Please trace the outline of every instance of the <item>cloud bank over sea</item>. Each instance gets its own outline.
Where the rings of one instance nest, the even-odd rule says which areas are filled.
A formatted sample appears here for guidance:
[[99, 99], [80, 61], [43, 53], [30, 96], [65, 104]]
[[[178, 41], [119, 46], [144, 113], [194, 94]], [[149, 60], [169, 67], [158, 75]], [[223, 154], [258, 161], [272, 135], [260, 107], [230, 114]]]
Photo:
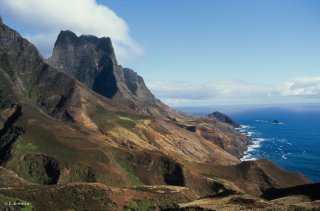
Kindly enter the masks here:
[[320, 77], [303, 77], [291, 79], [282, 83], [273, 85], [269, 84], [262, 84], [236, 80], [227, 80], [223, 81], [219, 80], [200, 83], [181, 81], [151, 81], [147, 82], [147, 86], [152, 90], [155, 95], [166, 103], [172, 105], [197, 105], [230, 104], [250, 104], [273, 103], [294, 103], [301, 102], [299, 103], [319, 102], [320, 90]]

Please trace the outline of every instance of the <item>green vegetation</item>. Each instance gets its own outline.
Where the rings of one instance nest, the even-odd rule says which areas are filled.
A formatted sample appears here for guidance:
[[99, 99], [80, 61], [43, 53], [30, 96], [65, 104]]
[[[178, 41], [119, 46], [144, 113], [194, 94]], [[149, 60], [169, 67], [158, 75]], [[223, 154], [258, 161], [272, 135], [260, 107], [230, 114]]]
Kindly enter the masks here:
[[32, 88], [32, 85], [34, 81], [34, 78], [29, 74], [31, 73], [19, 73], [19, 77], [24, 83], [25, 88], [29, 89], [28, 90]]
[[19, 210], [22, 211], [33, 211], [34, 209], [34, 208], [32, 204], [29, 204], [27, 205], [21, 209]]
[[0, 194], [0, 202], [2, 203], [10, 201], [14, 201], [17, 199], [13, 198]]
[[127, 121], [135, 122], [131, 119], [131, 118], [123, 116], [118, 116], [120, 120]]
[[135, 199], [131, 201], [126, 205], [124, 206], [123, 210], [126, 211], [154, 211], [158, 208], [157, 207], [156, 203], [152, 200], [141, 200]]
[[32, 143], [22, 143], [18, 141], [14, 146], [13, 150], [13, 154], [15, 154], [19, 155], [24, 154], [31, 153], [36, 151], [38, 147]]
[[105, 108], [101, 106], [95, 106], [90, 104], [89, 107], [90, 108], [89, 115], [92, 120], [99, 128], [101, 130], [106, 133], [115, 127], [118, 126], [125, 128], [129, 130], [133, 130], [135, 127], [137, 122], [142, 120], [143, 118], [144, 120], [143, 116], [139, 115], [128, 114], [123, 112], [115, 112], [109, 111]]
[[298, 206], [294, 206], [293, 211], [309, 211], [314, 209], [309, 209], [305, 207]]
[[[1, 202], [0, 208], [1, 208], [5, 210], [12, 210], [8, 207], [12, 206], [15, 207], [21, 207], [20, 211], [30, 211], [34, 210], [34, 206], [29, 202], [19, 199], [11, 197], [6, 196], [2, 194], [0, 194], [0, 204]], [[7, 205], [6, 203], [10, 203], [12, 205]], [[17, 204], [12, 204], [15, 203]]]
[[3, 68], [10, 76], [13, 73], [10, 60], [9, 55], [6, 53], [2, 53], [0, 56], [0, 67], [4, 67]]
[[[46, 128], [41, 125], [35, 124], [36, 125], [31, 125], [26, 129], [26, 133], [21, 136], [16, 144], [15, 144], [13, 152], [17, 155], [29, 154], [36, 152], [40, 152], [49, 156], [57, 157], [61, 163], [69, 163], [78, 159], [80, 151], [75, 149], [68, 146], [69, 142], [65, 139], [61, 139], [61, 137], [57, 137], [58, 134], [53, 134], [54, 128], [52, 131]], [[82, 140], [78, 140], [79, 142]]]
[[130, 181], [133, 185], [139, 185], [143, 184], [139, 177], [136, 175], [130, 163], [127, 162], [129, 161], [123, 160], [119, 161], [118, 162], [118, 163], [121, 167], [122, 168], [127, 172], [127, 175]]
[[73, 175], [73, 179], [81, 181], [90, 182], [96, 182], [96, 172], [90, 167], [79, 164], [74, 164], [72, 167], [73, 171], [70, 173]]
[[211, 174], [200, 174], [202, 175], [209, 178], [216, 180], [223, 180], [224, 178], [223, 177]]
[[60, 173], [59, 165], [58, 161], [54, 158], [43, 155], [37, 154], [28, 154], [24, 156], [23, 155], [23, 159], [19, 159], [11, 162], [8, 166], [8, 167], [16, 172], [23, 178], [31, 182], [39, 184], [56, 184], [59, 178], [59, 171]]
[[176, 202], [169, 201], [166, 201], [162, 202], [159, 206], [160, 210], [178, 210], [179, 206]]
[[123, 208], [124, 211], [144, 211], [167, 210], [176, 210], [180, 207], [179, 206], [178, 204], [171, 201], [161, 201], [160, 204], [158, 203], [153, 199], [146, 199], [142, 200], [138, 199], [133, 199], [126, 205]]
[[91, 105], [89, 106], [93, 106], [94, 110], [93, 108], [90, 112], [89, 110], [89, 115], [91, 119], [97, 126], [102, 132], [106, 133], [116, 126], [112, 123], [114, 118], [112, 113], [107, 111], [107, 110], [100, 106], [95, 106]]
[[125, 127], [123, 128], [129, 129], [129, 130], [134, 128], [136, 124], [134, 120], [129, 117], [125, 116], [117, 115], [117, 116], [119, 120], [118, 122], [120, 126]]
[[[1, 206], [3, 204], [0, 199], [0, 210], [22, 210], [26, 211], [37, 210], [116, 210], [116, 205], [109, 197], [105, 190], [86, 185], [67, 185], [62, 188], [57, 188], [50, 186], [36, 186], [28, 187], [28, 190], [32, 190], [26, 192], [25, 190], [18, 187], [12, 190], [7, 190], [11, 196], [22, 198], [31, 203], [24, 203], [28, 205], [17, 207], [13, 207], [16, 209], [10, 209], [10, 207]], [[17, 200], [12, 198], [10, 201], [19, 201], [24, 202], [24, 200]]]
[[0, 97], [0, 109], [4, 109], [10, 107], [11, 103], [9, 100], [1, 99], [1, 95]]

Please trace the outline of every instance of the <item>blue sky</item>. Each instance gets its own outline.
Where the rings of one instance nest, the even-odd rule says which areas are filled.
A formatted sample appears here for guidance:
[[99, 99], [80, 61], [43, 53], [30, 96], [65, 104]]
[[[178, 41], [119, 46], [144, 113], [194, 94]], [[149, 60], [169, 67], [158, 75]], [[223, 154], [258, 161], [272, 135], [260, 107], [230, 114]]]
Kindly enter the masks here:
[[[152, 0], [97, 0], [86, 0], [70, 1], [70, 11], [77, 4], [84, 4], [76, 10], [69, 13], [66, 5], [66, 18], [55, 22], [51, 20], [40, 20], [36, 10], [46, 10], [46, 5], [39, 5], [39, 1], [29, 0], [29, 4], [22, 0], [0, 0], [1, 7], [0, 11], [5, 22], [18, 30], [37, 45], [46, 57], [50, 54], [52, 43], [60, 29], [67, 27], [79, 33], [94, 34], [98, 36], [110, 36], [114, 40], [116, 52], [120, 63], [130, 67], [143, 76], [149, 88], [162, 100], [171, 105], [189, 105], [283, 103], [298, 103], [319, 102], [320, 88], [320, 1], [302, 0], [270, 0], [266, 1], [252, 0], [217, 1], [205, 0]], [[76, 17], [76, 13], [80, 13], [78, 19], [87, 18], [81, 23], [92, 20], [93, 24], [98, 23], [96, 27], [83, 26], [75, 21], [65, 24], [66, 20]], [[89, 10], [102, 15], [94, 17], [86, 14]], [[45, 1], [54, 9], [57, 1]], [[103, 6], [111, 11], [98, 11]], [[25, 8], [34, 6], [31, 13]]]
[[320, 1], [284, 1], [280, 0], [268, 1], [214, 1], [210, 0], [190, 1], [167, 0], [161, 1], [103, 1], [119, 15], [124, 18], [130, 27], [132, 36], [142, 45], [146, 52], [144, 59], [135, 65], [137, 70], [143, 74], [146, 79], [151, 80], [155, 78], [165, 80], [169, 77], [178, 78], [182, 80], [196, 80], [204, 81], [211, 79], [233, 79], [250, 80], [263, 83], [267, 82], [274, 83], [294, 77], [320, 75]]

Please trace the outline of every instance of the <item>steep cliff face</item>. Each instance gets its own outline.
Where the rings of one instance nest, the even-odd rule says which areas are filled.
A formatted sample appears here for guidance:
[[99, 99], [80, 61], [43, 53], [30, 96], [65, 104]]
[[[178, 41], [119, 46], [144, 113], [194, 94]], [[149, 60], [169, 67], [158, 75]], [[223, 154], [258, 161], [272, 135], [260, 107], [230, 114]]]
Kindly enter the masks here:
[[6, 78], [10, 79], [18, 92], [34, 102], [38, 106], [43, 109], [47, 113], [55, 117], [69, 121], [71, 121], [69, 112], [70, 104], [68, 107], [68, 104], [73, 97], [75, 90], [78, 85], [75, 80], [64, 73], [57, 71], [45, 63], [36, 48], [30, 43], [16, 32], [8, 27], [2, 24], [0, 32], [0, 69], [2, 70], [3, 80]]
[[[112, 98], [118, 90], [117, 87], [114, 72], [117, 64], [110, 38], [103, 38], [99, 39], [93, 36], [84, 36], [77, 37], [77, 35], [70, 31], [61, 31], [56, 41], [54, 48], [52, 57], [47, 62], [57, 69], [69, 73], [88, 87], [109, 98]], [[103, 84], [101, 81], [107, 82]]]
[[116, 102], [120, 102], [126, 104], [131, 108], [142, 113], [147, 113], [145, 107], [155, 106], [156, 100], [150, 91], [146, 87], [142, 77], [138, 76], [133, 70], [119, 66], [117, 62], [112, 44], [110, 38], [98, 38], [94, 36], [83, 35], [78, 37], [72, 31], [61, 31], [56, 41], [52, 56], [47, 62], [54, 67], [59, 70], [67, 72], [73, 76], [78, 80], [94, 91]]

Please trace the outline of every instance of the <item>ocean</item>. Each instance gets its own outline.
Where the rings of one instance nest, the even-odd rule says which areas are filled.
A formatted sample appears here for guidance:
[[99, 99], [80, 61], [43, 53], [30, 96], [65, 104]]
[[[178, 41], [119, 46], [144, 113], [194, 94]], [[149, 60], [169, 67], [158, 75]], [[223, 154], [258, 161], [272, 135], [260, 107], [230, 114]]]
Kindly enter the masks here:
[[[253, 160], [261, 158], [266, 158], [272, 161], [287, 171], [296, 172], [301, 172], [310, 179], [315, 182], [320, 182], [320, 105], [285, 105], [281, 106], [261, 106], [257, 107], [253, 106], [247, 107], [243, 106], [235, 107], [230, 106], [222, 107], [186, 107], [176, 108], [182, 111], [197, 115], [205, 115], [216, 110], [223, 112], [241, 124], [241, 128], [236, 129], [241, 133], [251, 136], [251, 141], [248, 146], [248, 149], [240, 160]], [[279, 123], [275, 125], [274, 120], [277, 120]]]

